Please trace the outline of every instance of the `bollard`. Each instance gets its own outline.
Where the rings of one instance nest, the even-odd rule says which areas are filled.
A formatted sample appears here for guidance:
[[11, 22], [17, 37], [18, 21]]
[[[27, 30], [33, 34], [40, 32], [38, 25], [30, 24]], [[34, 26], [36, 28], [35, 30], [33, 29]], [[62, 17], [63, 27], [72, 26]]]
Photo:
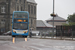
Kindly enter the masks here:
[[73, 34], [74, 32], [72, 30], [72, 41], [73, 39]]
[[61, 41], [62, 39], [62, 30], [61, 32]]
[[41, 36], [42, 39], [42, 33], [40, 34]]

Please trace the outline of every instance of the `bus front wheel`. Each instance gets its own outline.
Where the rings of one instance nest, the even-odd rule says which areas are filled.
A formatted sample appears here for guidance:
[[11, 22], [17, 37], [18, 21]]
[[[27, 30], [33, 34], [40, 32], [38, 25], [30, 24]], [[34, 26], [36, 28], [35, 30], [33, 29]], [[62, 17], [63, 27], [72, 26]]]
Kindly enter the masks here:
[[22, 36], [25, 38], [27, 38], [27, 36]]
[[12, 35], [12, 37], [17, 37], [14, 35]]

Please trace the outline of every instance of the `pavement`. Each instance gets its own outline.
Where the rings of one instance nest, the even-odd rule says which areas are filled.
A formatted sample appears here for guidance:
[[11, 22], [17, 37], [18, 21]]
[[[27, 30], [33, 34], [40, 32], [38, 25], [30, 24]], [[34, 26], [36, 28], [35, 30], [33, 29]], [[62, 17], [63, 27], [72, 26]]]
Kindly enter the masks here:
[[9, 39], [9, 41], [12, 40], [12, 36], [0, 36], [0, 40], [4, 41], [8, 41]]
[[[12, 40], [6, 40], [8, 41], [0, 40], [0, 50], [75, 50], [75, 41], [70, 41], [62, 40], [58, 40], [44, 39], [32, 38], [28, 38], [28, 41], [24, 41], [24, 38], [16, 38], [16, 42], [14, 43], [12, 43]], [[3, 36], [2, 35], [2, 37], [3, 37]], [[8, 35], [8, 37], [9, 37], [9, 36]], [[12, 37], [11, 36], [11, 38], [12, 38]]]

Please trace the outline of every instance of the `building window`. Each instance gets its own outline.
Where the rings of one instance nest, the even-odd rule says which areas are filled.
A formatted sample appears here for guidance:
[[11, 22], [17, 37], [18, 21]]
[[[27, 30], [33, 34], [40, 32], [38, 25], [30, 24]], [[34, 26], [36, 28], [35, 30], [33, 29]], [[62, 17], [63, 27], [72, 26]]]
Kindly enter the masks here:
[[34, 6], [34, 13], [36, 16], [36, 6]]
[[1, 9], [1, 13], [5, 13], [5, 6], [2, 6]]
[[24, 11], [25, 9], [25, 1], [27, 0], [24, 0]]
[[5, 24], [5, 20], [3, 18], [1, 21], [1, 25]]
[[7, 1], [9, 0], [5, 0]]
[[18, 1], [21, 3], [21, 0]]
[[21, 6], [21, 11], [23, 11], [22, 7]]
[[33, 14], [33, 6], [31, 4], [31, 14]]
[[31, 20], [31, 26], [33, 23], [32, 18]]
[[28, 11], [30, 14], [30, 5], [28, 5]]
[[17, 3], [17, 0], [16, 1]]
[[24, 4], [25, 4], [25, 0], [24, 0]]
[[17, 6], [17, 11], [19, 11], [19, 6]]

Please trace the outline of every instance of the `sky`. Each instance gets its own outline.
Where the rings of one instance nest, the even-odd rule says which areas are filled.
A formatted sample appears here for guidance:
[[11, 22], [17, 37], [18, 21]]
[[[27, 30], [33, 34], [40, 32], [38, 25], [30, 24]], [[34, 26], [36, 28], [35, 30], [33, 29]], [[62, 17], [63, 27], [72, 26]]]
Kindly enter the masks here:
[[[66, 19], [67, 19], [68, 15], [73, 15], [71, 14], [75, 13], [75, 0], [55, 0], [55, 12], [54, 10], [55, 14], [59, 14], [57, 15], [63, 18]], [[50, 14], [53, 13], [53, 0], [35, 0], [37, 4], [37, 20], [43, 20], [44, 21], [50, 18], [51, 18]]]

